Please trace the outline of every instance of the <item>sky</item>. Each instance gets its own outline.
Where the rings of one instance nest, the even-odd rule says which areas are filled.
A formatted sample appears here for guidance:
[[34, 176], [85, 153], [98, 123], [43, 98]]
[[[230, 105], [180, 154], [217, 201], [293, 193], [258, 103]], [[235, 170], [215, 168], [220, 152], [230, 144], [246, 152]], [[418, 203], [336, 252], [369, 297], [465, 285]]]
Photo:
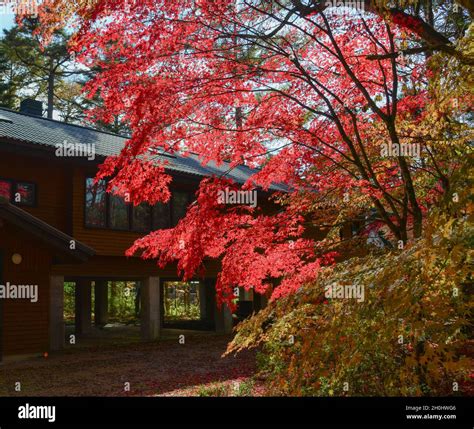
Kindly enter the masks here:
[[2, 30], [11, 28], [14, 24], [14, 20], [15, 16], [13, 13], [6, 13], [0, 9], [0, 34], [4, 32]]

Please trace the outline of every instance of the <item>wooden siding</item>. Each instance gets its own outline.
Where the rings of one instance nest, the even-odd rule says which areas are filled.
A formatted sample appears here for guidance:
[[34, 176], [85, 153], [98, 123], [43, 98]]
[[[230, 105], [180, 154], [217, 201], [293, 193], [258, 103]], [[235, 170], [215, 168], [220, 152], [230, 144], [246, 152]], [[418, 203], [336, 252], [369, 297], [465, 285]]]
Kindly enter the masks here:
[[[17, 285], [38, 285], [38, 301], [34, 303], [29, 300], [11, 299], [3, 299], [3, 355], [13, 355], [31, 353], [42, 353], [48, 350], [49, 344], [49, 275], [52, 259], [50, 252], [42, 243], [33, 239], [15, 226], [2, 221], [0, 229], [0, 247], [4, 253], [2, 285], [8, 282]], [[13, 264], [11, 256], [16, 253], [21, 254], [23, 259], [20, 265]]]
[[54, 159], [50, 160], [31, 157], [26, 154], [22, 155], [16, 153], [0, 152], [0, 178], [13, 179], [19, 181], [32, 182], [36, 184], [37, 196], [36, 206], [32, 207], [20, 206], [21, 208], [62, 231], [68, 233], [68, 219], [69, 215], [68, 204], [70, 192], [70, 185], [68, 169], [60, 160]]
[[[163, 270], [159, 269], [153, 261], [142, 261], [138, 258], [126, 258], [124, 254], [134, 241], [147, 234], [128, 231], [118, 231], [85, 227], [84, 219], [85, 213], [85, 178], [94, 176], [97, 171], [97, 163], [65, 159], [56, 159], [53, 153], [27, 153], [25, 148], [18, 152], [13, 144], [1, 143], [0, 148], [0, 177], [35, 183], [37, 187], [37, 205], [33, 207], [20, 207], [28, 212], [94, 249], [97, 254], [87, 264], [73, 265], [59, 265], [54, 268], [54, 274], [73, 276], [107, 276], [138, 277], [146, 275], [169, 276], [176, 276], [176, 266], [171, 266]], [[199, 177], [177, 176], [173, 180], [172, 186], [174, 189], [194, 192], [199, 183]], [[276, 207], [260, 195], [258, 203], [266, 212], [273, 213]], [[218, 262], [208, 263], [206, 275], [215, 276], [218, 271]]]
[[[74, 191], [72, 205], [72, 209], [73, 229], [72, 233], [74, 238], [88, 245], [96, 250], [97, 255], [120, 256], [124, 256], [126, 250], [131, 247], [135, 240], [146, 235], [146, 233], [138, 233], [130, 231], [119, 231], [106, 228], [91, 228], [85, 226], [85, 181], [87, 177], [94, 177], [96, 170], [78, 167], [73, 169], [73, 187]], [[195, 188], [189, 185], [178, 184], [174, 184], [173, 189], [191, 192], [195, 192]]]
[[86, 244], [95, 249], [98, 255], [123, 256], [125, 252], [133, 243], [137, 239], [144, 235], [146, 235], [127, 231], [116, 231], [108, 229], [91, 228], [85, 227], [84, 219], [85, 213], [85, 181], [86, 177], [94, 177], [95, 170], [86, 170], [82, 168], [74, 168], [73, 173], [73, 187], [74, 191], [73, 195], [72, 208], [73, 229], [72, 234], [74, 238]]
[[[110, 280], [133, 279], [139, 279], [147, 276], [168, 277], [177, 277], [177, 268], [175, 264], [170, 265], [163, 269], [159, 268], [154, 261], [145, 261], [136, 257], [130, 258], [115, 256], [95, 256], [85, 263], [79, 264], [53, 265], [52, 274], [63, 275], [68, 279], [72, 279], [80, 277], [88, 277], [92, 279], [105, 278]], [[220, 263], [217, 261], [206, 261], [204, 277], [216, 277], [220, 268]]]

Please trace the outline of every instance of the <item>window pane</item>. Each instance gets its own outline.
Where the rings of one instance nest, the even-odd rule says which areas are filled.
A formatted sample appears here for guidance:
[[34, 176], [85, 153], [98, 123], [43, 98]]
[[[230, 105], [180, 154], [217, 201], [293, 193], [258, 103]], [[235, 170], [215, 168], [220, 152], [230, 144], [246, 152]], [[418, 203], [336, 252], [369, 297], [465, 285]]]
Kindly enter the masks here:
[[129, 228], [129, 210], [127, 204], [123, 198], [115, 195], [110, 195], [110, 215], [109, 224], [111, 228], [115, 229], [128, 230]]
[[172, 225], [174, 228], [180, 219], [181, 219], [185, 216], [188, 204], [189, 204], [189, 193], [180, 191], [175, 191], [172, 195]]
[[13, 201], [18, 204], [23, 205], [33, 206], [35, 203], [35, 185], [28, 183], [17, 183], [16, 186], [15, 192], [13, 197]]
[[154, 206], [153, 211], [153, 229], [157, 230], [158, 229], [165, 229], [170, 228], [170, 203], [159, 203]]
[[139, 232], [149, 232], [151, 227], [151, 207], [145, 203], [141, 203], [140, 205], [134, 206], [132, 212], [133, 212], [132, 219], [132, 230]]
[[12, 187], [10, 182], [5, 180], [0, 180], [0, 198], [7, 199], [5, 200], [10, 201], [11, 197], [11, 193]]
[[95, 185], [94, 184], [94, 178], [86, 178], [86, 197], [85, 220], [87, 226], [98, 227], [106, 227], [106, 183], [102, 180]]

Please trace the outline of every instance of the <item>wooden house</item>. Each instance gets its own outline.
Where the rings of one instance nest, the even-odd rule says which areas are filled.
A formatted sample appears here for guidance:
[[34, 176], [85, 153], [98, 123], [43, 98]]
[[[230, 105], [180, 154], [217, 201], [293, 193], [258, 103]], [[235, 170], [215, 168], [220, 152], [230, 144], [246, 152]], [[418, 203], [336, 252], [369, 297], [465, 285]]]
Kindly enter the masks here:
[[[170, 204], [132, 206], [117, 197], [105, 192], [105, 184], [94, 187], [92, 182], [98, 167], [107, 156], [118, 154], [126, 141], [125, 137], [43, 118], [41, 103], [27, 99], [19, 112], [0, 108], [0, 357], [42, 353], [63, 348], [65, 343], [65, 326], [63, 316], [65, 282], [75, 282], [75, 334], [85, 337], [95, 324], [102, 325], [107, 322], [107, 285], [112, 281], [136, 280], [141, 286], [141, 335], [144, 340], [157, 340], [164, 325], [163, 288], [166, 282], [178, 279], [175, 265], [160, 270], [153, 261], [145, 261], [137, 257], [125, 257], [124, 253], [136, 239], [153, 230], [172, 227], [183, 217], [202, 177], [222, 174], [239, 183], [244, 183], [253, 171], [245, 166], [229, 170], [227, 165], [218, 166], [210, 164], [204, 167], [196, 156], [162, 155], [168, 162], [166, 169], [173, 178]], [[229, 332], [232, 328], [232, 316], [228, 309], [218, 310], [215, 304], [215, 280], [220, 266], [217, 262], [209, 265], [205, 278], [196, 279], [200, 299], [202, 327], [220, 332]], [[58, 156], [57, 148], [65, 144], [94, 148], [94, 157], [80, 156]], [[266, 299], [244, 293], [241, 299], [249, 311], [258, 310]], [[258, 197], [267, 200], [268, 194], [261, 193]], [[37, 293], [36, 301], [32, 295], [34, 285]], [[96, 300], [92, 310], [92, 293]]]

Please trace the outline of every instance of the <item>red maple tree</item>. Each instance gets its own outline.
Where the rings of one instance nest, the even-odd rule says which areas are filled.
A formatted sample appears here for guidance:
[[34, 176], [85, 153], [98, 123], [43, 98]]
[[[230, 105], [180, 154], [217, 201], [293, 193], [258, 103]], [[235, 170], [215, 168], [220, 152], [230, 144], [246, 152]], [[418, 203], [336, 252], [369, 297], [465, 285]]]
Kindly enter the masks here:
[[[371, 2], [360, 2], [367, 10], [340, 11], [334, 8], [305, 6], [302, 2], [211, 0], [112, 0], [96, 0], [78, 10], [79, 28], [72, 45], [78, 59], [90, 67], [98, 67], [102, 72], [85, 88], [90, 96], [100, 92], [106, 108], [90, 112], [92, 117], [106, 122], [119, 115], [134, 132], [120, 156], [108, 158], [97, 177], [110, 179], [110, 189], [121, 195], [129, 194], [134, 203], [168, 201], [170, 177], [154, 155], [161, 151], [198, 154], [203, 162], [229, 162], [230, 169], [242, 164], [258, 168], [242, 189], [269, 189], [272, 183], [284, 183], [289, 191], [274, 200], [281, 207], [277, 214], [267, 214], [258, 207], [226, 206], [219, 202], [218, 191], [228, 187], [241, 187], [223, 177], [205, 178], [185, 218], [173, 229], [156, 231], [136, 242], [128, 252], [157, 260], [161, 266], [177, 260], [179, 270], [187, 280], [205, 268], [207, 257], [223, 260], [217, 284], [220, 300], [230, 303], [235, 285], [263, 293], [277, 281], [274, 297], [294, 291], [303, 283], [316, 277], [321, 266], [334, 260], [334, 238], [318, 242], [305, 234], [309, 223], [325, 229], [341, 221], [370, 217], [373, 228], [385, 227], [393, 239], [404, 241], [420, 236], [430, 193], [447, 191], [450, 164], [438, 160], [422, 132], [430, 97], [427, 87], [426, 56], [414, 55], [408, 60], [402, 53], [416, 53], [418, 39], [434, 37], [427, 27], [400, 14], [372, 14]], [[420, 145], [421, 155], [412, 157], [383, 155], [382, 147], [398, 147], [403, 144]], [[318, 217], [323, 204], [337, 214], [329, 220]]]

